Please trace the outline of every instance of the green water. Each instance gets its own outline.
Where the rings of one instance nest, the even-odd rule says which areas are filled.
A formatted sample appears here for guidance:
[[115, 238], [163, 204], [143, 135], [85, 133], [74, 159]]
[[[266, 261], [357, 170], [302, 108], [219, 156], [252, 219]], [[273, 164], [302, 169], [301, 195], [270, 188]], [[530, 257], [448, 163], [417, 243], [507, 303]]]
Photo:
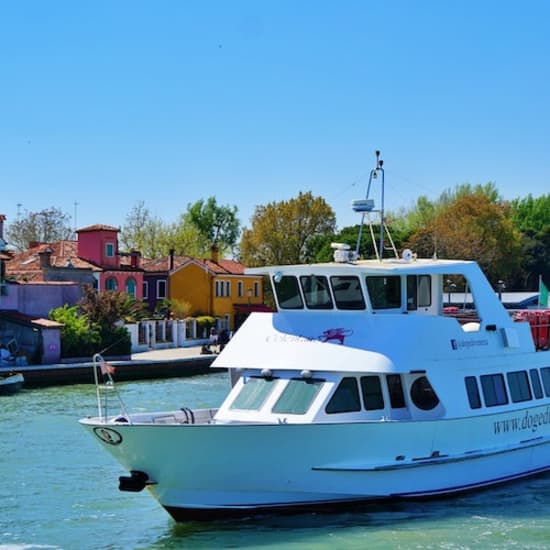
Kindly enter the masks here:
[[[124, 548], [235, 548], [282, 549], [447, 548], [550, 548], [550, 474], [493, 489], [451, 499], [364, 507], [336, 514], [311, 514], [222, 522], [176, 524], [148, 493], [122, 493], [118, 491], [118, 476], [126, 474], [78, 424], [78, 418], [97, 412], [93, 386], [80, 386], [26, 390], [14, 396], [0, 398], [1, 425], [0, 458], [0, 548], [65, 548], [69, 549]], [[183, 405], [194, 407], [218, 406], [228, 387], [225, 373], [183, 379], [126, 383], [119, 386], [127, 406], [132, 411], [177, 408]]]

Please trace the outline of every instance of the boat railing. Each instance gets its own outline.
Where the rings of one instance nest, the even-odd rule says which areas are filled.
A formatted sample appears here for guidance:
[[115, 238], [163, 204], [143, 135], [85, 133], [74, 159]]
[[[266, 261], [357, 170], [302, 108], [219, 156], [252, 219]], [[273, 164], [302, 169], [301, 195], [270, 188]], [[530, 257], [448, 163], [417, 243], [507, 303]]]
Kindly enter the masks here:
[[529, 322], [532, 337], [537, 351], [545, 351], [550, 349], [550, 309], [531, 309], [529, 310], [511, 310], [510, 312], [514, 321], [517, 322]]
[[123, 421], [131, 424], [131, 419], [127, 412], [122, 399], [115, 385], [112, 377], [113, 367], [108, 364], [100, 354], [93, 355], [93, 368], [98, 410], [98, 415], [101, 422], [106, 421], [109, 415], [109, 410], [117, 406], [112, 404], [113, 398], [118, 404], [119, 410], [110, 414], [120, 414]]

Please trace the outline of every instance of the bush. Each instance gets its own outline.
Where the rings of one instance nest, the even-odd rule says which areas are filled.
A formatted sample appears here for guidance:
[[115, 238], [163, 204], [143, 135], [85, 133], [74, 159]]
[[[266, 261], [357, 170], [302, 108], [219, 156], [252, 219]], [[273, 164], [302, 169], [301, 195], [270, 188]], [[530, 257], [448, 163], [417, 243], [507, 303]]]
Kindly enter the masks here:
[[63, 324], [64, 325], [61, 331], [61, 357], [91, 356], [101, 349], [101, 338], [98, 328], [90, 322], [87, 316], [79, 314], [78, 306], [65, 306], [51, 310], [49, 316], [52, 320]]

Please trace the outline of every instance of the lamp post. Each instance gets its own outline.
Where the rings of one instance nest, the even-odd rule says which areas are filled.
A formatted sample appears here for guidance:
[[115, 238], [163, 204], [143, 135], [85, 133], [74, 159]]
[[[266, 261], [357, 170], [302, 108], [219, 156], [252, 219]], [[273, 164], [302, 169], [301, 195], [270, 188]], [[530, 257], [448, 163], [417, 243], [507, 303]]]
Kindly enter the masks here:
[[455, 288], [456, 290], [456, 285], [452, 280], [448, 279], [446, 281], [448, 293], [448, 304], [450, 307], [451, 303], [451, 290], [452, 292]]
[[502, 301], [502, 293], [506, 286], [504, 282], [505, 281], [499, 280], [498, 279], [497, 286], [499, 301]]

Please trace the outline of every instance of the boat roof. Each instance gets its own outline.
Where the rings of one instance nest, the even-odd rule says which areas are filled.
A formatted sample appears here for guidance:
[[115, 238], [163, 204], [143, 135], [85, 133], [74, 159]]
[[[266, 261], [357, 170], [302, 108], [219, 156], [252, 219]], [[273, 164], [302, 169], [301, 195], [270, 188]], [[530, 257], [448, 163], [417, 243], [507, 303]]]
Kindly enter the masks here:
[[416, 273], [420, 272], [440, 274], [459, 273], [466, 273], [477, 269], [477, 262], [466, 260], [428, 259], [419, 259], [409, 260], [393, 258], [381, 260], [360, 260], [352, 262], [332, 262], [308, 264], [282, 265], [247, 268], [245, 272], [254, 275], [282, 273], [287, 274], [298, 272], [341, 272], [347, 270], [371, 271], [379, 274]]

